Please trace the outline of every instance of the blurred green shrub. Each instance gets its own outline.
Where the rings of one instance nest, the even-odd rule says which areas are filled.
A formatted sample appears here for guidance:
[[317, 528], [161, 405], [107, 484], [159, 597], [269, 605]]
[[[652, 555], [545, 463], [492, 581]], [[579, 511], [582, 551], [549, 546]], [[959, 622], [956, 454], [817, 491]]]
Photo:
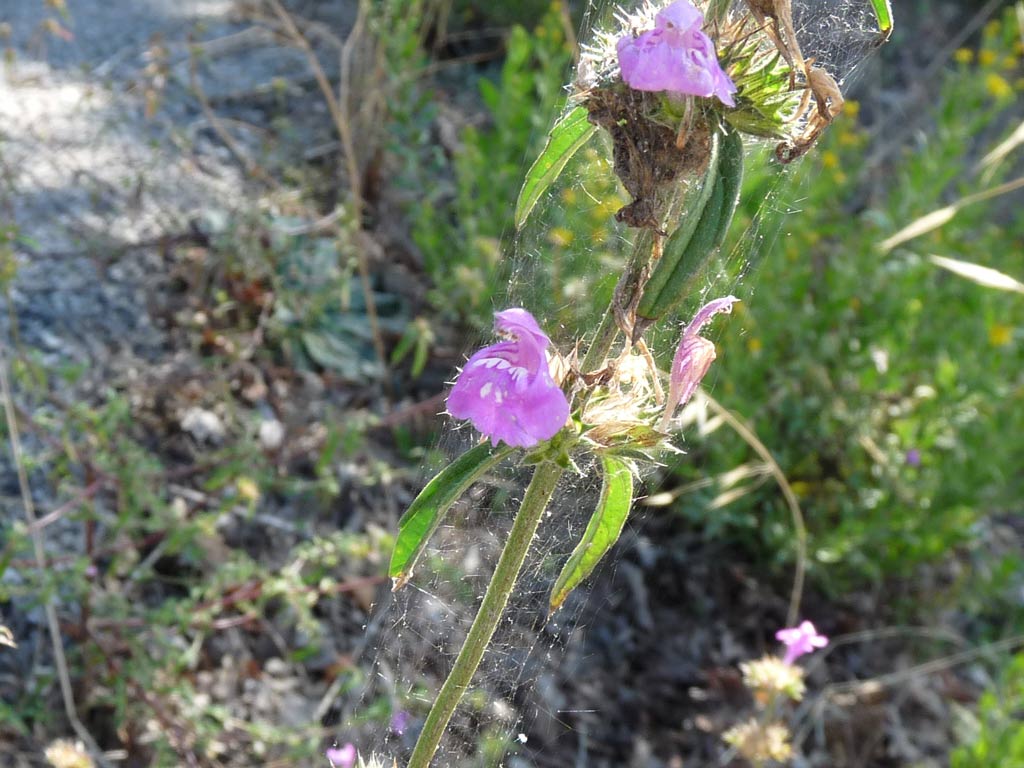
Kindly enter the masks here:
[[973, 735], [969, 743], [957, 748], [950, 757], [950, 768], [993, 768], [997, 766], [1013, 766], [1024, 765], [1024, 722], [1021, 718], [1021, 713], [1024, 709], [1024, 655], [1016, 655], [1003, 671], [998, 689], [984, 693], [978, 703], [977, 718], [972, 724]]
[[562, 87], [572, 56], [557, 8], [552, 7], [530, 32], [518, 26], [512, 28], [506, 41], [506, 57], [497, 75], [459, 82], [459, 87], [475, 87], [489, 115], [486, 126], [464, 126], [458, 136], [459, 145], [450, 161], [436, 145], [426, 156], [408, 150], [421, 145], [438, 117], [439, 106], [428, 91], [409, 91], [410, 107], [393, 112], [392, 148], [401, 165], [402, 188], [418, 190], [407, 202], [407, 211], [413, 227], [413, 240], [423, 254], [425, 271], [433, 283], [430, 300], [442, 318], [461, 320], [482, 328], [490, 325], [495, 292], [504, 293], [504, 283], [500, 280], [502, 241], [513, 234], [513, 210], [528, 152], [538, 150], [549, 126], [550, 118], [564, 100]]
[[[1021, 48], [1016, 20], [1009, 11], [1004, 19], [987, 25], [979, 51], [959, 51], [956, 65], [944, 74], [938, 98], [912, 147], [899, 148], [880, 181], [862, 172], [866, 158], [885, 146], [886, 133], [869, 136], [857, 123], [857, 104], [850, 104], [827, 138], [797, 172], [793, 205], [800, 213], [784, 217], [774, 244], [769, 231], [759, 248], [771, 248], [747, 287], [738, 288], [747, 299], [718, 340], [720, 359], [712, 373], [715, 397], [750, 421], [776, 457], [800, 497], [810, 529], [811, 564], [821, 584], [839, 590], [855, 582], [901, 574], [972, 541], [972, 524], [984, 515], [1010, 509], [1024, 491], [1019, 469], [1024, 463], [1023, 303], [1021, 295], [990, 290], [936, 268], [927, 258], [931, 253], [978, 263], [1023, 278], [1020, 256], [1024, 222], [1020, 207], [1002, 200], [966, 207], [946, 225], [883, 256], [877, 243], [918, 217], [1006, 178], [1015, 157], [979, 177], [976, 158], [1004, 136], [1020, 118]], [[766, 558], [789, 563], [794, 552], [792, 526], [777, 489], [759, 477], [743, 488], [714, 483], [697, 497], [684, 496], [677, 510], [707, 523], [715, 536], [723, 528]], [[696, 441], [694, 455], [676, 470], [683, 483], [724, 474], [753, 457], [749, 447], [721, 429], [709, 439]], [[747, 222], [767, 198], [773, 205], [774, 172], [764, 168], [749, 175], [745, 197]]]

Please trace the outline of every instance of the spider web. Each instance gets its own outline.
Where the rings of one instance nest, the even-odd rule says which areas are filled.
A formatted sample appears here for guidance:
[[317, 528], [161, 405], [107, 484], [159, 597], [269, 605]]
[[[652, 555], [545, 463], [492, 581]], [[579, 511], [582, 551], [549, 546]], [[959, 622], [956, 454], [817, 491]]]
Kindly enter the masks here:
[[[558, 612], [548, 618], [548, 601], [553, 581], [584, 530], [599, 493], [600, 481], [591, 462], [581, 455], [580, 473], [566, 472], [547, 511], [508, 606], [469, 691], [453, 718], [433, 764], [441, 766], [564, 766], [564, 756], [574, 750], [586, 763], [587, 738], [602, 731], [602, 711], [580, 711], [573, 693], [587, 682], [576, 678], [588, 653], [587, 622], [610, 598], [608, 589], [626, 589], [616, 578], [622, 552], [636, 545], [639, 511], [635, 509], [619, 544]], [[370, 668], [366, 677], [353, 670], [325, 723], [344, 741], [356, 742], [365, 756], [372, 752], [403, 765], [430, 706], [465, 638], [518, 508], [529, 474], [512, 459], [505, 462], [456, 503], [434, 536], [409, 585], [381, 603], [367, 628], [365, 658], [352, 668]], [[612, 221], [612, 213], [627, 201], [612, 173], [609, 143], [598, 135], [573, 159], [534, 210], [523, 231], [516, 234], [506, 255], [508, 294], [503, 306], [529, 307], [563, 353], [568, 351], [599, 321], [632, 244], [632, 232]], [[753, 268], [772, 248], [800, 193], [791, 168], [758, 169], [772, 154], [773, 142], [748, 142], [748, 163], [768, 179], [761, 200], [740, 202], [754, 210], [741, 237], [732, 240], [702, 276], [699, 294], [687, 302], [683, 312], [690, 313], [709, 296], [733, 294], [748, 302], [754, 293]], [[812, 57], [842, 85], [877, 44], [878, 32], [868, 0], [799, 0], [794, 3], [794, 23], [805, 56]], [[631, 10], [640, 4], [589, 0], [579, 41], [586, 45], [601, 28], [612, 25], [616, 10]], [[478, 437], [467, 425], [453, 425], [438, 447], [441, 453], [454, 457]], [[672, 355], [674, 329], [650, 340], [661, 365]], [[403, 733], [383, 725], [388, 712], [409, 712], [411, 726]], [[610, 764], [624, 763], [627, 755], [618, 755]]]

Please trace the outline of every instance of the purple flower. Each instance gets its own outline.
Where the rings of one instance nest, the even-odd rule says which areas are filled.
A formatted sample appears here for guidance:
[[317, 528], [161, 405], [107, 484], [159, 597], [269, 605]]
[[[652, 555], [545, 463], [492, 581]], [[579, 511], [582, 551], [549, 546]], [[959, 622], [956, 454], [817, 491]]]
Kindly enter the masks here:
[[448, 412], [457, 419], [469, 419], [478, 430], [491, 439], [493, 446], [502, 441], [511, 446], [528, 448], [554, 436], [564, 425], [569, 415], [569, 404], [564, 394], [551, 376], [545, 351], [551, 340], [544, 334], [531, 314], [522, 308], [511, 308], [495, 314], [495, 330], [509, 339], [479, 350], [469, 359], [456, 380], [447, 401]]
[[922, 457], [920, 449], [912, 448], [906, 452], [905, 461], [908, 466], [916, 468], [921, 466]]
[[642, 33], [635, 38], [628, 34], [619, 39], [617, 46], [618, 58], [623, 81], [633, 89], [643, 91], [660, 91], [704, 97], [717, 96], [722, 103], [731, 107], [736, 105], [732, 95], [737, 87], [720, 67], [712, 40], [702, 31], [703, 14], [687, 0], [677, 0], [656, 14], [654, 29]]
[[332, 768], [353, 768], [356, 762], [357, 756], [357, 748], [351, 743], [346, 743], [342, 748], [332, 747], [326, 751], [326, 757], [331, 764]]
[[408, 727], [410, 719], [410, 714], [406, 711], [401, 710], [394, 712], [390, 720], [390, 730], [397, 735], [402, 735]]
[[813, 624], [809, 621], [803, 621], [798, 627], [781, 629], [776, 634], [776, 639], [783, 643], [787, 648], [784, 660], [785, 664], [792, 664], [797, 658], [818, 648], [824, 648], [829, 641], [826, 637], [818, 634]]
[[672, 363], [669, 392], [661, 425], [662, 430], [666, 429], [677, 408], [684, 404], [691, 398], [716, 357], [716, 350], [714, 344], [699, 334], [703, 326], [719, 313], [731, 313], [732, 305], [739, 300], [732, 295], [710, 301], [700, 309], [685, 330]]

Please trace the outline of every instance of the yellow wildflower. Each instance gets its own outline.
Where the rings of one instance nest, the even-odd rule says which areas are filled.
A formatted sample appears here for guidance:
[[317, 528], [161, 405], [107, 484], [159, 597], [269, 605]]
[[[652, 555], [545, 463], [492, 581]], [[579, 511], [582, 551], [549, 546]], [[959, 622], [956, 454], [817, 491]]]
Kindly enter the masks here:
[[985, 79], [985, 86], [990, 95], [998, 99], [1003, 99], [1013, 94], [1013, 88], [1004, 78], [995, 73], [988, 73]]
[[847, 147], [854, 147], [858, 146], [862, 143], [863, 139], [862, 135], [854, 131], [840, 130], [838, 134], [838, 139], [840, 146]]
[[574, 233], [563, 227], [555, 227], [549, 232], [548, 239], [554, 245], [560, 247], [565, 247], [571, 244], [574, 239]]
[[236, 489], [240, 498], [249, 503], [254, 503], [258, 501], [260, 497], [260, 490], [258, 484], [251, 478], [243, 476], [236, 479]]
[[1011, 343], [1013, 335], [1013, 329], [1009, 326], [997, 323], [991, 326], [988, 331], [989, 341], [992, 346], [998, 347], [1005, 346]]
[[740, 668], [745, 686], [750, 690], [759, 704], [766, 706], [780, 695], [795, 701], [800, 701], [805, 691], [804, 670], [797, 665], [784, 663], [783, 659], [776, 656], [766, 656], [760, 659], [741, 663]]
[[978, 56], [978, 62], [980, 66], [985, 67], [991, 66], [996, 61], [997, 57], [994, 51], [988, 50], [981, 50]]
[[969, 64], [973, 61], [974, 55], [973, 51], [968, 48], [959, 48], [954, 54], [955, 61], [961, 64]]

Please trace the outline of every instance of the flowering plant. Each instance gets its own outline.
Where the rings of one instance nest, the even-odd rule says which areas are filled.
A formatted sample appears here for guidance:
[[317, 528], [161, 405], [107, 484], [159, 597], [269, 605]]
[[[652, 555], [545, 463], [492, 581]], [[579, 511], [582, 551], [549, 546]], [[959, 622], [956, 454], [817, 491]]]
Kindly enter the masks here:
[[827, 646], [827, 638], [818, 634], [812, 622], [803, 621], [796, 627], [779, 629], [775, 636], [787, 649], [784, 657], [768, 655], [756, 660], [740, 664], [743, 682], [754, 698], [757, 715], [728, 729], [722, 737], [725, 742], [733, 746], [740, 755], [758, 767], [768, 761], [784, 761], [792, 757], [793, 749], [790, 740], [790, 730], [779, 718], [783, 703], [801, 701], [805, 692], [804, 669], [792, 663], [797, 657]]
[[[615, 172], [633, 201], [616, 212], [616, 220], [635, 231], [632, 255], [619, 279], [612, 301], [581, 359], [575, 350], [561, 354], [537, 318], [519, 306], [495, 314], [495, 331], [504, 338], [471, 354], [446, 399], [450, 416], [467, 421], [486, 438], [454, 460], [429, 482], [402, 517], [390, 566], [395, 590], [407, 583], [430, 538], [452, 506], [472, 484], [515, 454], [535, 469], [467, 638], [423, 725], [407, 767], [428, 767], [456, 707], [469, 686], [506, 606], [540, 522], [564, 472], [575, 467], [573, 453], [590, 452], [601, 475], [601, 492], [591, 519], [555, 581], [549, 599], [553, 612], [587, 576], [620, 536], [630, 510], [639, 466], [672, 449], [671, 429], [675, 412], [693, 396], [717, 355], [714, 343], [700, 334], [716, 315], [729, 313], [738, 299], [729, 295], [706, 302], [684, 328], [670, 368], [667, 399], [644, 333], [695, 294], [695, 282], [722, 245], [740, 198], [745, 135], [782, 138], [787, 146], [805, 152], [820, 131], [811, 136], [792, 82], [800, 72], [825, 116], [842, 107], [840, 93], [825, 93], [822, 74], [794, 53], [799, 47], [765, 31], [764, 16], [768, 8], [777, 22], [789, 5], [785, 0], [740, 4], [730, 13], [728, 1], [712, 0], [699, 7], [686, 0], [667, 3], [644, 0], [635, 14], [619, 14], [617, 28], [598, 33], [596, 45], [584, 49], [574, 86], [573, 105], [553, 127], [546, 148], [529, 171], [515, 211], [520, 226], [572, 156], [597, 130], [605, 129], [611, 141]], [[789, 648], [784, 662], [758, 670], [764, 679], [785, 679], [790, 692], [803, 691], [792, 660], [824, 642], [807, 622], [779, 637]], [[779, 731], [771, 743], [784, 752]]]

